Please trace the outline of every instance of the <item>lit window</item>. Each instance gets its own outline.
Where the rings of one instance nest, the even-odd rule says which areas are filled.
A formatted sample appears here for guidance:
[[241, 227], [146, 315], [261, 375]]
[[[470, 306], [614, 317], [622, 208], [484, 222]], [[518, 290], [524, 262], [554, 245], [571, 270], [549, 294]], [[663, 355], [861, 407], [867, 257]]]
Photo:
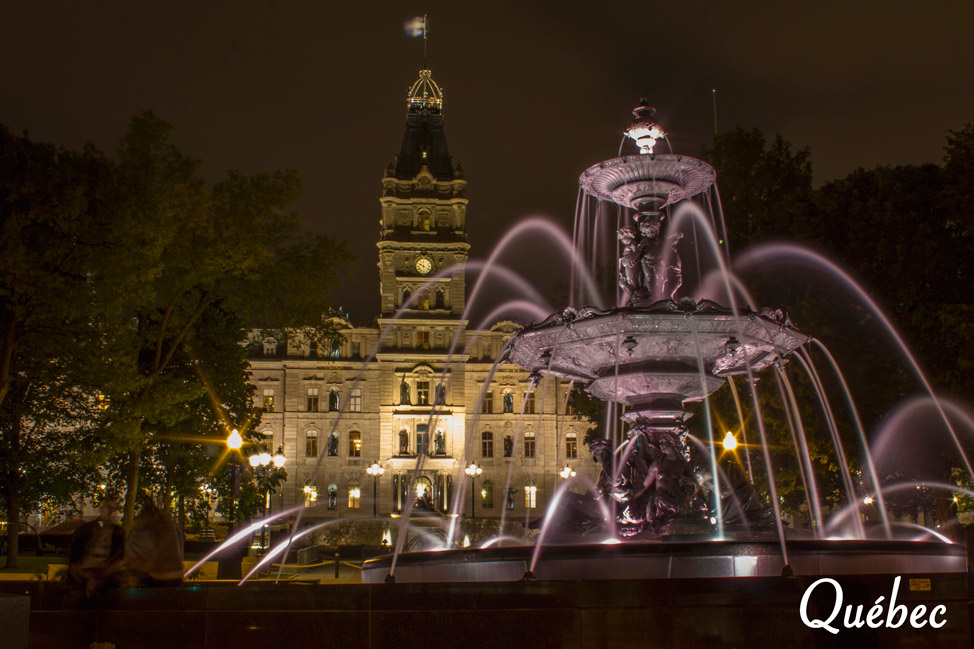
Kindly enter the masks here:
[[536, 496], [537, 488], [534, 484], [530, 484], [525, 486], [524, 490], [525, 492], [525, 508], [530, 509], [536, 508], [537, 504]]
[[349, 434], [349, 457], [361, 457], [361, 448], [362, 446], [361, 433], [357, 431], [351, 431]]
[[275, 390], [272, 388], [264, 388], [263, 391], [263, 399], [262, 406], [265, 412], [274, 412]]
[[577, 458], [577, 434], [573, 432], [566, 433], [566, 459], [573, 459]]
[[490, 431], [484, 431], [482, 434], [482, 457], [487, 458], [493, 458], [493, 433]]
[[526, 431], [524, 434], [524, 458], [534, 458], [536, 453], [536, 437], [534, 431]]
[[421, 380], [416, 382], [416, 387], [417, 405], [429, 405], [430, 382], [425, 380]]
[[319, 388], [315, 387], [307, 388], [307, 411], [312, 412], [318, 412], [319, 408]]
[[483, 480], [481, 487], [481, 504], [483, 508], [493, 508], [494, 504], [493, 487], [491, 480]]
[[429, 451], [428, 446], [428, 426], [425, 424], [418, 424], [416, 427], [416, 451], [417, 455], [422, 454], [428, 454]]
[[348, 485], [348, 509], [358, 509], [360, 505], [360, 498], [361, 492], [358, 483], [353, 482]]
[[340, 400], [339, 393], [338, 389], [332, 389], [329, 391], [328, 402], [328, 410], [334, 412], [340, 410]]
[[357, 387], [350, 390], [349, 401], [349, 411], [354, 412], [362, 412], [362, 388]]
[[305, 496], [305, 506], [309, 506], [317, 501], [317, 490], [316, 486], [306, 484], [303, 489]]
[[535, 414], [535, 394], [532, 390], [527, 396], [527, 400], [525, 410], [526, 414]]
[[417, 221], [418, 229], [424, 231], [430, 231], [430, 212], [422, 212], [417, 215]]
[[277, 352], [277, 341], [273, 338], [266, 338], [263, 342], [263, 351], [264, 355], [275, 355]]
[[306, 432], [306, 457], [318, 457], [318, 431], [314, 430], [310, 430]]
[[417, 331], [417, 346], [422, 349], [430, 349], [430, 331]]
[[493, 392], [489, 390], [484, 394], [482, 408], [482, 413], [487, 414], [493, 414]]

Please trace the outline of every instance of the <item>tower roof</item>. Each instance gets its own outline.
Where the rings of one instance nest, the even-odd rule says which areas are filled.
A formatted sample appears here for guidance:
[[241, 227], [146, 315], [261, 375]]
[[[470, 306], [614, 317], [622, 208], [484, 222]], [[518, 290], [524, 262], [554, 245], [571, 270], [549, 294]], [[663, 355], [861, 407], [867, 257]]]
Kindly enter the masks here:
[[407, 109], [406, 128], [400, 152], [395, 161], [395, 176], [402, 179], [410, 179], [415, 177], [425, 165], [436, 180], [448, 180], [454, 178], [454, 171], [443, 127], [443, 92], [433, 79], [429, 69], [420, 70], [419, 77], [411, 86], [406, 98]]

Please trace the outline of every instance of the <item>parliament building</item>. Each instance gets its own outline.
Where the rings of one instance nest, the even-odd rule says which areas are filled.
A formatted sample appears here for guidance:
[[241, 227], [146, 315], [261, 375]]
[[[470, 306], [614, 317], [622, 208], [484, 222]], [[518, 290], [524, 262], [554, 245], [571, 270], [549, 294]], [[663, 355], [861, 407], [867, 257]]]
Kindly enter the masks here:
[[[378, 255], [380, 311], [373, 327], [357, 327], [340, 320], [342, 338], [325, 350], [299, 336], [252, 340], [251, 379], [264, 412], [257, 428], [271, 449], [283, 448], [288, 477], [272, 500], [273, 509], [307, 503], [306, 519], [371, 515], [374, 507], [382, 518], [418, 505], [439, 514], [498, 518], [506, 508], [508, 520], [533, 520], [540, 516], [561, 480], [575, 471], [594, 479], [599, 471], [582, 443], [588, 424], [568, 412], [569, 382], [545, 376], [533, 388], [530, 374], [518, 366], [502, 363], [493, 373], [494, 361], [520, 325], [505, 320], [483, 330], [469, 330], [464, 315], [466, 295], [465, 264], [468, 257], [466, 179], [449, 154], [444, 127], [442, 91], [426, 69], [408, 91], [405, 131], [400, 151], [388, 164], [381, 182]], [[482, 469], [472, 489], [466, 470], [472, 462]], [[454, 503], [461, 480], [468, 482], [462, 502]], [[375, 462], [384, 469], [378, 479], [366, 472]]]

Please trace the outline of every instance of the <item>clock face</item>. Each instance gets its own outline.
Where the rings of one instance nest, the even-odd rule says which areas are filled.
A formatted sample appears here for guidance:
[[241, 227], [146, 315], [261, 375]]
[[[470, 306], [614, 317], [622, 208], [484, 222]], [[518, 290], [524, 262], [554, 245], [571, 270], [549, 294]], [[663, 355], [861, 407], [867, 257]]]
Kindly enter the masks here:
[[424, 275], [428, 273], [432, 270], [432, 263], [430, 259], [425, 257], [420, 257], [415, 263], [415, 268], [418, 273]]

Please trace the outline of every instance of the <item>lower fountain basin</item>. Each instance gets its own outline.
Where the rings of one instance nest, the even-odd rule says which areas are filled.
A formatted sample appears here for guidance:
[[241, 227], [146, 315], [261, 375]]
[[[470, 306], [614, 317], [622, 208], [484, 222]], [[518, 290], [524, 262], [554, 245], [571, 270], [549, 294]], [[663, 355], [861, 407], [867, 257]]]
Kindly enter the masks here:
[[[545, 547], [534, 571], [535, 579], [547, 581], [600, 579], [609, 580], [752, 577], [781, 575], [784, 564], [777, 540], [757, 541], [691, 541], [572, 545]], [[880, 574], [960, 573], [966, 572], [967, 557], [965, 546], [940, 542], [852, 540], [795, 540], [788, 542], [789, 562], [796, 575], [857, 575]], [[399, 555], [394, 577], [397, 583], [475, 582], [519, 581], [529, 568], [535, 548], [531, 546], [420, 552]], [[386, 556], [364, 562], [362, 573], [362, 583], [382, 583], [389, 573], [392, 557]]]

